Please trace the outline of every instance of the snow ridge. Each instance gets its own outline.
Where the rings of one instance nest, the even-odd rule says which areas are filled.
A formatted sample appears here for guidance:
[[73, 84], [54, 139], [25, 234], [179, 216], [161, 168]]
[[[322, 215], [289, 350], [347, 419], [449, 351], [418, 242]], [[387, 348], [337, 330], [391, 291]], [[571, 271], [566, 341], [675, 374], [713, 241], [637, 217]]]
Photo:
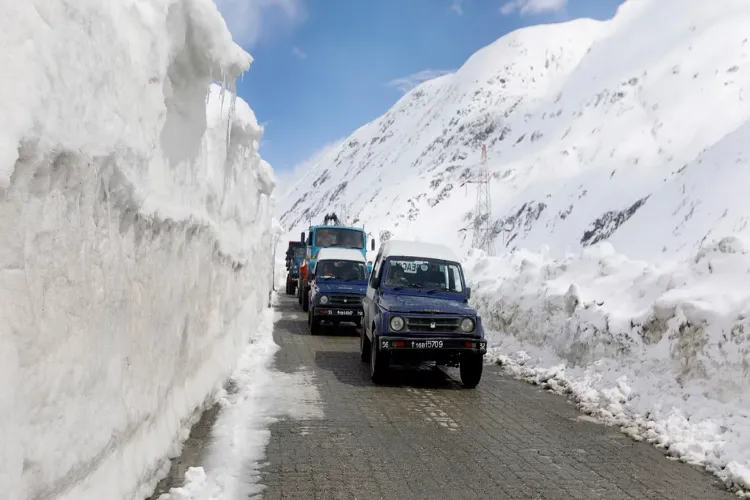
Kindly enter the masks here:
[[[10, 500], [53, 497], [63, 499], [144, 498], [165, 472], [168, 456], [178, 453], [187, 428], [219, 391], [267, 303], [272, 270], [272, 169], [257, 154], [262, 131], [248, 105], [231, 93], [235, 79], [253, 59], [234, 43], [214, 3], [208, 0], [144, 0], [122, 3], [33, 0], [9, 4], [0, 23], [0, 63], [14, 76], [0, 85], [0, 105], [8, 119], [0, 128], [0, 440], [0, 488]], [[210, 84], [216, 74], [226, 84], [222, 87]]]

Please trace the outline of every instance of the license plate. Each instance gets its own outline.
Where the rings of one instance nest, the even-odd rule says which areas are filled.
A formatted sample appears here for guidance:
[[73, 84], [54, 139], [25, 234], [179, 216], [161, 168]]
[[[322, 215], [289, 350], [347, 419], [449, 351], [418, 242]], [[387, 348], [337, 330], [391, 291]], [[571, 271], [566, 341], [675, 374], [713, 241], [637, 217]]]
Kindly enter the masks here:
[[361, 314], [361, 311], [347, 310], [338, 310], [337, 309], [336, 314], [342, 316], [352, 316], [357, 315], [357, 316]]
[[411, 348], [420, 349], [438, 349], [444, 347], [444, 342], [441, 340], [428, 340], [424, 341], [410, 341]]

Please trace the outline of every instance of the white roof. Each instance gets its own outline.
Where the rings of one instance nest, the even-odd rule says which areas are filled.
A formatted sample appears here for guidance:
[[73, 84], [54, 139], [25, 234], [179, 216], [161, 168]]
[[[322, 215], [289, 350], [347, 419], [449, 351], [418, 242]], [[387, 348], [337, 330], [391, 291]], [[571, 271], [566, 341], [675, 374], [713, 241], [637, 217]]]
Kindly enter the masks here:
[[422, 258], [428, 258], [456, 262], [460, 263], [461, 259], [447, 246], [440, 244], [417, 241], [393, 240], [389, 240], [383, 244], [383, 259], [392, 256], [398, 256]]
[[346, 260], [351, 261], [366, 262], [365, 258], [360, 250], [345, 248], [327, 247], [319, 250], [316, 258], [318, 261], [323, 260]]

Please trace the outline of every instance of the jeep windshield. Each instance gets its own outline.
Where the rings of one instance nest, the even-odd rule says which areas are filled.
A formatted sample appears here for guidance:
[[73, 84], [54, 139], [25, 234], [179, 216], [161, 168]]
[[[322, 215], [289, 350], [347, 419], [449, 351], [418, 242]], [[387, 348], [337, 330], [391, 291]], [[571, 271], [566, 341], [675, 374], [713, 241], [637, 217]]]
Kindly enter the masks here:
[[337, 247], [357, 249], [365, 249], [365, 239], [362, 231], [353, 229], [335, 228], [320, 228], [315, 231], [315, 246], [330, 247]]
[[324, 260], [317, 263], [316, 272], [316, 279], [327, 280], [360, 281], [367, 281], [367, 269], [364, 262], [341, 260]]
[[441, 260], [420, 258], [396, 258], [387, 261], [384, 285], [390, 288], [397, 289], [414, 289], [429, 292], [455, 292], [460, 293], [464, 292], [462, 271], [459, 265]]

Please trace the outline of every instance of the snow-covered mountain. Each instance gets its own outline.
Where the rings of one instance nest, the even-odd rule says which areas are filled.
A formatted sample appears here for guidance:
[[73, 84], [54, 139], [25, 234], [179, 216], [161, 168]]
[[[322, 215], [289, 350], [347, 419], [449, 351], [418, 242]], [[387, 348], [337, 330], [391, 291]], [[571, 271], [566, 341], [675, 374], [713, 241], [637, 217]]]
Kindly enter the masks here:
[[750, 131], [750, 44], [746, 28], [750, 21], [750, 3], [745, 0], [628, 0], [610, 21], [580, 20], [519, 30], [476, 52], [457, 72], [426, 82], [407, 93], [392, 109], [313, 161], [309, 169], [300, 172], [277, 207], [282, 223], [294, 236], [311, 221], [317, 223], [332, 207], [353, 222], [363, 222], [381, 239], [394, 235], [442, 241], [467, 249], [471, 242], [476, 185], [466, 182], [478, 172], [482, 144], [486, 144], [492, 177], [492, 217], [498, 250], [547, 245], [558, 255], [607, 239], [630, 256], [655, 258], [665, 252], [691, 254], [703, 240], [746, 231], [750, 207], [744, 192], [750, 177], [748, 135]]

